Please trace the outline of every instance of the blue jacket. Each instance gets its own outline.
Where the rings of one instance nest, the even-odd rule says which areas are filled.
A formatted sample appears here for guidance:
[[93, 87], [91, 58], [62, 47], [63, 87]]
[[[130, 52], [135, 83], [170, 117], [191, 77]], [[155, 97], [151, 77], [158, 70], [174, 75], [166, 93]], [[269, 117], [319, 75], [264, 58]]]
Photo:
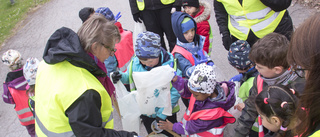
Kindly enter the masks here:
[[[165, 49], [161, 48], [160, 63], [161, 66], [167, 65], [171, 65], [172, 62], [173, 64], [174, 59], [172, 54], [166, 51]], [[146, 67], [140, 63], [139, 58], [135, 56], [132, 60], [132, 69], [133, 72], [141, 72], [148, 71]], [[173, 87], [171, 89], [171, 104], [173, 109], [177, 104], [180, 97], [180, 95], [178, 91]], [[162, 113], [164, 108], [156, 108], [155, 110], [156, 114], [154, 114], [148, 117], [154, 118], [158, 117], [162, 119], [166, 119], [167, 116], [163, 114]], [[122, 75], [121, 82], [125, 84], [129, 84], [129, 71], [125, 71], [127, 72], [120, 72]], [[128, 68], [131, 67], [130, 64], [127, 69], [127, 70], [131, 70]]]

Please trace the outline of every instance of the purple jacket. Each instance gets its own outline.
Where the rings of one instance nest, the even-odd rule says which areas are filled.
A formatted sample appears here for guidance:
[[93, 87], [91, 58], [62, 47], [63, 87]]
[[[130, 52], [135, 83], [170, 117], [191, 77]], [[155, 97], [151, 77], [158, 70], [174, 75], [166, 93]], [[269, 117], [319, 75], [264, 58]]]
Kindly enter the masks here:
[[[193, 112], [200, 110], [214, 108], [220, 107], [227, 111], [229, 109], [233, 106], [235, 102], [234, 90], [235, 84], [232, 82], [228, 82], [225, 81], [218, 83], [215, 88], [219, 91], [219, 93], [223, 92], [229, 94], [226, 96], [220, 96], [220, 94], [215, 98], [207, 98], [206, 100], [202, 101], [197, 101], [195, 102]], [[185, 134], [184, 129], [188, 132], [189, 135], [197, 133], [206, 131], [215, 127], [218, 127], [224, 124], [224, 122], [223, 118], [218, 118], [220, 119], [204, 121], [202, 120], [194, 120], [188, 121], [187, 120], [185, 129], [183, 127], [182, 123], [180, 122], [174, 123], [173, 127], [173, 131], [179, 134]], [[172, 83], [173, 87], [177, 89], [179, 91], [184, 90], [179, 94], [183, 97], [189, 97], [192, 95], [187, 86], [188, 80], [184, 79], [183, 78], [178, 76], [178, 80], [176, 82]], [[224, 83], [229, 87], [225, 90], [220, 86]]]

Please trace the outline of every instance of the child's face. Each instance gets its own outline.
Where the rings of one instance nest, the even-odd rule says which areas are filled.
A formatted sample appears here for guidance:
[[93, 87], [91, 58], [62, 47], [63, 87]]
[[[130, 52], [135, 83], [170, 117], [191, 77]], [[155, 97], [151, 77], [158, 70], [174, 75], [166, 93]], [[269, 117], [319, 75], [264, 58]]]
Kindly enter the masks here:
[[146, 66], [151, 67], [151, 68], [155, 66], [159, 63], [159, 57], [157, 58], [152, 58], [145, 60], [143, 60], [139, 59], [142, 64]]
[[195, 29], [193, 28], [189, 30], [184, 33], [183, 34], [185, 38], [189, 43], [192, 42], [193, 42], [195, 34]]
[[257, 69], [260, 74], [261, 75], [266, 78], [274, 78], [282, 74], [282, 70], [284, 69], [279, 70], [278, 68], [280, 67], [275, 67], [271, 69], [266, 66], [262, 65], [258, 63], [257, 62], [255, 68]]
[[184, 6], [184, 9], [187, 14], [191, 15], [196, 12], [197, 8], [196, 7], [188, 6]]
[[192, 94], [195, 99], [199, 101], [203, 101], [207, 99], [209, 96], [210, 98], [210, 94], [208, 94], [197, 92], [194, 91], [189, 88], [188, 87], [189, 90]]

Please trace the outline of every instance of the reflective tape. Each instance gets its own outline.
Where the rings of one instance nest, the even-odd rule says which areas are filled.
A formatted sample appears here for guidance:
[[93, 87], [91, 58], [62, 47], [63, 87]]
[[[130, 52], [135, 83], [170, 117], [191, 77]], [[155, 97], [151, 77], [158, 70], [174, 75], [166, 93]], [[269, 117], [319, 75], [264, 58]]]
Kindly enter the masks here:
[[46, 129], [40, 120], [35, 113], [36, 121], [36, 122], [41, 131], [47, 136], [54, 137], [75, 137], [74, 133], [71, 131], [66, 132], [62, 133], [55, 133], [50, 131]]

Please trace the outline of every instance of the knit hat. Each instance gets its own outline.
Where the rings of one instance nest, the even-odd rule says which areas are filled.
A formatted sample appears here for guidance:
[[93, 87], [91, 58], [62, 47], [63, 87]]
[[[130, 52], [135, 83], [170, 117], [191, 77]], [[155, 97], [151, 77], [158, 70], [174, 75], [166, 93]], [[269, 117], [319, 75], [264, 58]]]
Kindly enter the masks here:
[[98, 8], [95, 12], [95, 13], [99, 13], [105, 16], [107, 20], [112, 21], [116, 20], [115, 19], [113, 12], [107, 7], [102, 7]]
[[249, 58], [250, 46], [247, 41], [241, 40], [237, 40], [237, 41], [231, 44], [228, 55], [228, 59], [230, 64], [234, 67], [241, 70], [244, 70], [250, 67], [253, 63]]
[[199, 6], [199, 0], [182, 0], [182, 6], [190, 6], [198, 8]]
[[15, 70], [21, 68], [22, 66], [22, 64], [21, 59], [22, 61], [21, 55], [18, 51], [10, 49], [11, 50], [9, 50], [4, 53], [3, 52], [2, 61], [5, 65], [10, 66], [8, 67], [12, 70]]
[[160, 51], [160, 47], [161, 45], [160, 41], [160, 37], [158, 34], [148, 31], [140, 33], [137, 36], [135, 46], [135, 53], [137, 57], [142, 58], [155, 58], [159, 57], [161, 49]]
[[25, 64], [23, 68], [23, 74], [28, 83], [28, 85], [34, 85], [35, 83], [37, 71], [38, 66], [39, 62], [40, 61], [36, 58], [30, 57], [32, 58], [29, 58], [27, 59]]
[[193, 28], [195, 28], [195, 24], [194, 24], [193, 20], [192, 20], [188, 17], [186, 17], [186, 19], [185, 17], [181, 23], [182, 32], [184, 33], [189, 30]]
[[86, 7], [82, 9], [79, 11], [79, 16], [83, 23], [89, 18], [92, 13], [94, 13], [94, 8], [88, 7]]
[[188, 81], [188, 87], [192, 90], [196, 92], [204, 93], [208, 94], [212, 94], [214, 91], [215, 87], [217, 83], [216, 78], [216, 72], [215, 72], [213, 67], [208, 65], [204, 63], [197, 65], [191, 75]]

